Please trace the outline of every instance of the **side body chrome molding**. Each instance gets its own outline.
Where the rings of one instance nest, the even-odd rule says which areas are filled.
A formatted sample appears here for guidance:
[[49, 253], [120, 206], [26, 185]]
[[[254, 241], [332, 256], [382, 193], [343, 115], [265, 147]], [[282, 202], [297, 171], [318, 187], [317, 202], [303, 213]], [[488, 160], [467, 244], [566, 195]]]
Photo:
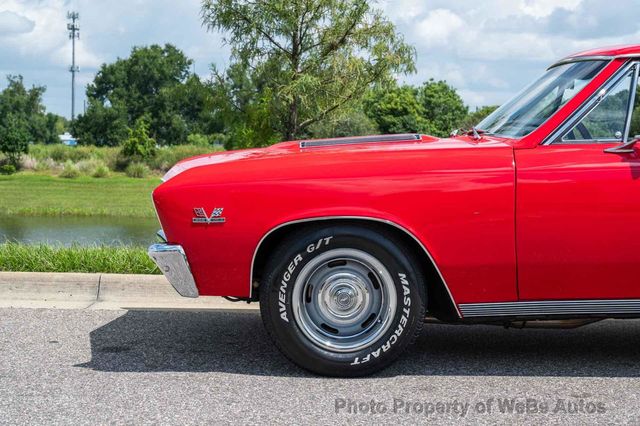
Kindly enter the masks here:
[[451, 302], [456, 312], [461, 319], [462, 315], [457, 305], [447, 284], [432, 255], [417, 237], [403, 227], [391, 221], [383, 219], [369, 217], [355, 216], [325, 216], [323, 217], [316, 217], [292, 221], [281, 224], [273, 228], [263, 236], [255, 248], [251, 264], [251, 268], [249, 285], [250, 289], [250, 299], [253, 295], [253, 272], [257, 254], [264, 241], [274, 232], [284, 227], [295, 224], [331, 220], [356, 220], [382, 223], [393, 226], [412, 238], [422, 249], [434, 266], [445, 287]]
[[640, 299], [612, 299], [610, 300], [565, 300], [549, 301], [515, 302], [483, 303], [460, 304], [459, 308], [464, 318], [491, 317], [539, 317], [557, 315], [571, 316], [590, 315], [640, 314]]

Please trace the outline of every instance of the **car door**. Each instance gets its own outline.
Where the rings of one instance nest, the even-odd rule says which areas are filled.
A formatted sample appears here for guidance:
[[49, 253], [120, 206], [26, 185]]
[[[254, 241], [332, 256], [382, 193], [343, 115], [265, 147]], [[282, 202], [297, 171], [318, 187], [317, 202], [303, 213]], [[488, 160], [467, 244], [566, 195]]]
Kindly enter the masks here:
[[515, 150], [517, 172], [516, 207], [516, 229], [519, 300], [597, 299], [640, 298], [640, 144], [628, 152], [611, 153], [604, 150], [619, 146], [630, 135], [640, 134], [640, 108], [634, 108], [640, 99], [637, 95], [638, 64], [630, 64], [610, 80], [600, 92], [542, 144], [536, 148]]

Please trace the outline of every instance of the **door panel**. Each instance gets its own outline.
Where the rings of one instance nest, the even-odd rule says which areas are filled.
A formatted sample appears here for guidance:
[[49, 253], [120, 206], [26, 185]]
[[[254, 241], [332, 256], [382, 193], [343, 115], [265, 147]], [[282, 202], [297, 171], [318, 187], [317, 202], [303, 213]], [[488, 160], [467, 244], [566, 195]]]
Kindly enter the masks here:
[[606, 154], [603, 149], [617, 144], [559, 145], [516, 150], [517, 182], [516, 221], [519, 291], [519, 300], [626, 298], [640, 298], [640, 161], [639, 150], [632, 154]]

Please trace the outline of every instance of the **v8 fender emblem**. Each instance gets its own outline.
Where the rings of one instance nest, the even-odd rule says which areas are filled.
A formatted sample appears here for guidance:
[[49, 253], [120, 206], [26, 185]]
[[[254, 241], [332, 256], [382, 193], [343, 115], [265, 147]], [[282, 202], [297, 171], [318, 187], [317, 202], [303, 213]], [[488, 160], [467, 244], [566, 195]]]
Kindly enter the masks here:
[[205, 209], [201, 207], [195, 208], [193, 210], [195, 217], [192, 218], [193, 223], [200, 224], [223, 223], [227, 220], [222, 216], [224, 208], [214, 208], [211, 214], [212, 215], [208, 215]]

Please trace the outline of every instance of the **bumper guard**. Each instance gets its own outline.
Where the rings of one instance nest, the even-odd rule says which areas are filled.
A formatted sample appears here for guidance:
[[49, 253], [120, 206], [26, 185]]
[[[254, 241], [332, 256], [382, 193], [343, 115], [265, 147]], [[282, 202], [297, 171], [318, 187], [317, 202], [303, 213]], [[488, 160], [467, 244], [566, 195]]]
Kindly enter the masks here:
[[178, 293], [183, 297], [198, 298], [199, 294], [184, 251], [180, 245], [174, 245], [173, 244], [155, 244], [150, 246], [148, 250], [148, 254]]

